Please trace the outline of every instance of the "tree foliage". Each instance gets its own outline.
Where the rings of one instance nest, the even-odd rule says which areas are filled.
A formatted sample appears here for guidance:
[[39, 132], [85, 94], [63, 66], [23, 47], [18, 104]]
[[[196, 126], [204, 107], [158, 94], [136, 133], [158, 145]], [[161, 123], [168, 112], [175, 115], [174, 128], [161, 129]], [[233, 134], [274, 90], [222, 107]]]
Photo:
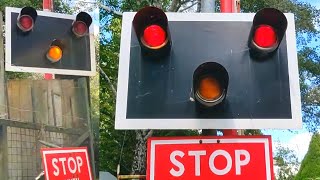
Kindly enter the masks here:
[[320, 134], [316, 133], [312, 136], [308, 151], [303, 160], [301, 164], [301, 166], [295, 180], [299, 180], [316, 179], [320, 179], [320, 170], [319, 172], [320, 166]]
[[274, 163], [277, 168], [275, 171], [276, 177], [277, 180], [293, 180], [298, 170], [299, 162], [295, 152], [287, 147], [280, 146], [279, 148], [278, 146], [276, 153], [274, 157]]
[[[28, 6], [32, 7], [38, 10], [42, 10], [42, 4], [43, 0], [2, 0], [0, 3], [0, 10], [3, 14], [3, 19], [4, 17], [5, 7], [13, 7], [20, 8]], [[71, 7], [70, 9], [69, 2], [70, 4], [71, 0], [55, 0], [54, 3], [53, 8], [54, 6], [53, 12], [71, 14], [73, 11]]]

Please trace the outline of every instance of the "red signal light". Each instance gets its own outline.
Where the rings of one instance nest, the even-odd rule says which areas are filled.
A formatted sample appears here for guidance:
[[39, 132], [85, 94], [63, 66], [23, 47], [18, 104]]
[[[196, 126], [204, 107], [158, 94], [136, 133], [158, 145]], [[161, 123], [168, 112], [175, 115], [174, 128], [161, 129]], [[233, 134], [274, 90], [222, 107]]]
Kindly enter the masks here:
[[87, 35], [89, 31], [89, 28], [92, 22], [92, 18], [91, 17], [88, 13], [84, 12], [79, 12], [81, 13], [77, 14], [76, 18], [72, 24], [72, 28], [71, 28], [74, 35], [79, 38]]
[[18, 21], [18, 27], [23, 31], [30, 31], [33, 27], [33, 20], [30, 16], [26, 15], [22, 16], [21, 16]]
[[267, 25], [260, 25], [255, 31], [253, 39], [256, 44], [260, 47], [265, 48], [270, 48], [276, 45], [277, 43], [277, 35], [275, 31], [271, 26]]
[[169, 55], [171, 48], [171, 40], [168, 20], [166, 15], [164, 11], [158, 8], [154, 7], [144, 7], [136, 13], [132, 22], [135, 32], [141, 48], [141, 52], [143, 57], [147, 58], [156, 59], [161, 59]]
[[145, 40], [146, 45], [151, 47], [153, 48], [158, 47], [164, 44], [166, 40], [166, 33], [160, 26], [156, 25], [150, 25], [144, 30], [143, 37], [144, 42]]
[[88, 29], [85, 23], [81, 21], [76, 21], [73, 25], [73, 29], [72, 29], [75, 35], [79, 36], [80, 37], [84, 36], [88, 31]]
[[252, 25], [249, 36], [248, 44], [250, 55], [253, 59], [267, 59], [275, 54], [286, 32], [287, 26], [287, 20], [285, 15], [280, 11], [276, 9], [272, 8], [264, 8], [256, 13], [253, 19]]
[[17, 26], [21, 31], [26, 33], [27, 32], [31, 31], [33, 28], [37, 17], [37, 13], [35, 9], [31, 7], [26, 7], [22, 8], [19, 15], [17, 19]]

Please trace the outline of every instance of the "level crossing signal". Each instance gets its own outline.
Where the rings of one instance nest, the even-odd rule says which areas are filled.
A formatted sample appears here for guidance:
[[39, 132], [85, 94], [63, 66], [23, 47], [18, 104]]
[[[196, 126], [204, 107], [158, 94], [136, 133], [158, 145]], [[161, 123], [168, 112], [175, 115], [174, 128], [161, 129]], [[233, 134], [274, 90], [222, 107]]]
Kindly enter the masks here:
[[275, 8], [265, 8], [255, 13], [226, 14], [222, 13], [193, 13], [189, 14], [166, 13], [155, 7], [146, 7], [136, 12], [124, 12], [121, 40], [120, 58], [116, 115], [116, 129], [230, 129], [291, 128], [301, 126], [301, 110], [297, 61], [295, 41], [294, 19], [293, 14], [283, 13]]
[[95, 61], [94, 42], [92, 22], [91, 16], [85, 12], [81, 12], [76, 15], [71, 15], [56, 13], [35, 10], [33, 7], [16, 8], [6, 7], [6, 14], [6, 71], [31, 72], [46, 73], [72, 75], [89, 76], [95, 75]]

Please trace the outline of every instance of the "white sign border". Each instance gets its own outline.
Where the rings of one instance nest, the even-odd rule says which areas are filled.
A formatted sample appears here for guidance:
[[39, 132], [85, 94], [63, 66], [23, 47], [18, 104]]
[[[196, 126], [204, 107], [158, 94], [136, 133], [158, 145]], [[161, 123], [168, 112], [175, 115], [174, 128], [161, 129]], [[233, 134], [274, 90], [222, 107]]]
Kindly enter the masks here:
[[166, 139], [168, 140], [163, 140], [151, 139], [150, 146], [151, 144], [150, 151], [150, 157], [147, 158], [150, 159], [149, 163], [151, 163], [147, 166], [150, 166], [149, 170], [149, 180], [154, 180], [155, 172], [155, 159], [156, 153], [155, 149], [156, 145], [165, 145], [186, 144], [199, 144], [199, 140], [201, 139], [202, 140], [202, 144], [216, 144], [218, 139], [219, 140], [221, 144], [226, 143], [263, 143], [264, 145], [265, 154], [266, 170], [266, 180], [272, 180], [271, 168], [270, 155], [269, 146], [271, 145], [268, 138], [264, 138], [261, 137], [257, 138], [225, 138], [227, 139], [221, 138], [215, 138], [205, 139], [207, 138], [200, 139], [202, 138], [196, 139], [176, 139], [172, 140]]
[[[125, 12], [123, 15], [119, 63], [118, 82], [116, 107], [115, 124], [115, 129], [208, 129], [212, 128], [217, 129], [269, 129], [273, 128], [280, 129], [302, 129], [302, 117], [298, 65], [294, 17], [293, 13], [284, 13], [288, 21], [288, 25], [286, 33], [288, 62], [288, 68], [290, 87], [291, 112], [292, 118], [290, 119], [127, 119], [128, 79], [129, 75], [130, 49], [132, 21], [136, 12]], [[252, 22], [255, 13], [166, 13], [169, 21], [243, 21]]]
[[90, 165], [90, 161], [89, 161], [87, 149], [67, 149], [69, 150], [64, 149], [58, 150], [60, 149], [53, 150], [47, 149], [49, 150], [45, 150], [41, 151], [43, 152], [43, 159], [45, 172], [46, 180], [50, 180], [48, 174], [48, 169], [47, 164], [46, 155], [51, 154], [68, 153], [85, 153], [86, 158], [88, 167], [89, 174], [90, 178], [89, 180], [93, 180], [92, 177], [92, 175]]
[[[94, 28], [92, 23], [90, 27], [89, 26], [90, 47], [91, 69], [90, 71], [84, 70], [69, 70], [65, 69], [47, 68], [42, 68], [28, 67], [12, 65], [11, 62], [11, 52], [12, 54], [11, 47], [11, 13], [20, 13], [21, 9], [21, 8], [6, 7], [5, 12], [5, 35], [6, 39], [5, 58], [5, 71], [23, 72], [46, 73], [58, 74], [67, 75], [91, 76], [96, 76], [96, 58], [94, 42]], [[37, 10], [38, 16], [43, 16], [74, 20], [76, 17], [76, 15], [72, 15], [56, 13], [45, 11], [41, 11]]]

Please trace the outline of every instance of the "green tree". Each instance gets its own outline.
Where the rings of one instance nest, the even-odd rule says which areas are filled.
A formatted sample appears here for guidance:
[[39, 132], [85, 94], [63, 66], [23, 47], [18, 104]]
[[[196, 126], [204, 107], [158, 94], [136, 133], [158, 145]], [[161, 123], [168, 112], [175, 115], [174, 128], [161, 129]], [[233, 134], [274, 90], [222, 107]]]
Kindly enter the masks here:
[[293, 180], [298, 170], [299, 162], [295, 152], [287, 147], [286, 147], [281, 146], [277, 148], [274, 158], [274, 163], [277, 168], [278, 168], [275, 173], [277, 175], [276, 178], [278, 180]]
[[296, 180], [320, 179], [320, 134], [316, 133], [315, 133], [312, 137], [310, 142], [308, 151], [304, 158], [302, 162], [298, 173], [295, 179]]
[[[0, 3], [0, 9], [3, 13], [5, 8], [6, 7], [12, 7], [21, 8], [27, 6], [29, 6], [33, 7], [38, 10], [42, 10], [42, 4], [43, 0], [2, 0]], [[72, 1], [64, 0], [54, 0], [54, 8], [53, 12], [62, 13], [72, 13], [72, 9], [70, 8], [69, 3]]]

